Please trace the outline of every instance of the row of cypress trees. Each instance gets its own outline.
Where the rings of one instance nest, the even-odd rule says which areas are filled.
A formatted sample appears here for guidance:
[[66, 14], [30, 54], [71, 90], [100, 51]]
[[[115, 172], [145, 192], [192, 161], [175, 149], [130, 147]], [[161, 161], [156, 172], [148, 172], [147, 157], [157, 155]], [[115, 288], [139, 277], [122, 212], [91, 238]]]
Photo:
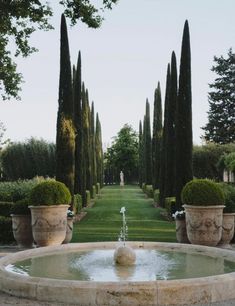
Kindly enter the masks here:
[[96, 124], [95, 122], [94, 103], [90, 106], [88, 91], [82, 81], [82, 74], [81, 53], [78, 54], [77, 66], [73, 68], [73, 74], [71, 68], [69, 47], [66, 20], [62, 13], [61, 22], [60, 59], [59, 99], [59, 104], [57, 118], [56, 155], [56, 179], [64, 183], [69, 189], [72, 195], [81, 193], [84, 206], [86, 202], [86, 190], [89, 190], [93, 197], [94, 187], [99, 182], [102, 188], [103, 182], [103, 158], [102, 141], [101, 126], [98, 114], [96, 116]]
[[139, 180], [141, 187], [143, 182], [149, 185], [153, 185], [153, 189], [160, 189], [160, 204], [164, 207], [164, 199], [167, 197], [175, 196], [177, 210], [182, 206], [180, 195], [184, 185], [193, 178], [192, 169], [192, 108], [191, 85], [191, 62], [190, 39], [188, 21], [186, 20], [184, 27], [181, 54], [179, 81], [177, 75], [177, 66], [175, 52], [172, 51], [171, 62], [167, 67], [166, 88], [164, 106], [164, 126], [162, 123], [162, 104], [160, 82], [155, 90], [154, 99], [153, 128], [151, 138], [150, 123], [150, 113], [148, 99], [146, 102], [146, 110], [143, 122], [143, 130], [142, 127], [142, 122], [140, 122], [139, 131]]

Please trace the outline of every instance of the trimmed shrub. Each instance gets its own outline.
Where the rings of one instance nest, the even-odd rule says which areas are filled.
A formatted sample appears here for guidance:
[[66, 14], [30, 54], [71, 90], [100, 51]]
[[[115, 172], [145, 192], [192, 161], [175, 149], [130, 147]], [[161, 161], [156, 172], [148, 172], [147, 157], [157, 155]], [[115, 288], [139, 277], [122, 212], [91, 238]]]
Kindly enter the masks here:
[[219, 183], [219, 185], [223, 190], [225, 198], [225, 207], [223, 211], [225, 213], [235, 213], [235, 187], [232, 186], [228, 184], [224, 183]]
[[194, 179], [186, 184], [183, 189], [181, 194], [181, 198], [183, 203], [189, 205], [205, 206], [216, 205], [222, 205], [225, 203], [225, 199], [223, 191], [219, 184], [207, 179]]
[[165, 200], [165, 208], [167, 212], [168, 216], [172, 218], [172, 213], [173, 215], [176, 211], [176, 198], [174, 197], [166, 197]]
[[79, 214], [81, 212], [82, 206], [82, 196], [79, 194], [75, 194], [74, 197], [74, 212], [75, 214]]
[[160, 196], [160, 192], [159, 189], [155, 189], [154, 192], [154, 203], [158, 205], [159, 205], [160, 201], [159, 196]]
[[146, 192], [146, 183], [142, 183], [142, 189], [145, 194]]
[[145, 187], [146, 191], [146, 193], [148, 197], [153, 198], [153, 186], [151, 185], [146, 185], [146, 189]]
[[0, 216], [0, 243], [6, 244], [7, 243], [11, 243], [15, 241], [13, 236], [12, 227], [12, 221], [10, 217], [8, 217]]
[[100, 183], [97, 183], [96, 186], [96, 194], [98, 194], [99, 196], [100, 192]]
[[92, 196], [91, 194], [92, 199], [95, 199], [96, 195], [96, 187], [94, 184], [92, 187]]
[[71, 195], [69, 189], [62, 183], [57, 181], [51, 180], [49, 180], [44, 182], [40, 183], [33, 188], [30, 194], [30, 200], [31, 204], [36, 206], [41, 205], [55, 205], [66, 204], [70, 204], [71, 200]]
[[91, 199], [90, 195], [90, 191], [88, 190], [86, 190], [86, 206], [90, 205]]
[[13, 203], [11, 211], [12, 214], [19, 215], [30, 215], [31, 213], [29, 208], [28, 207], [30, 204], [30, 200], [29, 198], [25, 198], [25, 199], [17, 201], [18, 202]]
[[13, 202], [0, 202], [0, 216], [9, 217], [10, 217], [11, 212], [12, 214], [12, 209], [14, 204]]

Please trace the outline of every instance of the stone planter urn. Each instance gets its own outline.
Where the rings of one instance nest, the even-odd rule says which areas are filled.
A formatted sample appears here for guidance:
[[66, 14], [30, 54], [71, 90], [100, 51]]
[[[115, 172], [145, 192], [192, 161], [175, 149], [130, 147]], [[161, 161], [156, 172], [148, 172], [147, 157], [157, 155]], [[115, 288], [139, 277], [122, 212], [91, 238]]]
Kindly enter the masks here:
[[233, 238], [234, 234], [234, 222], [235, 214], [233, 213], [224, 213], [223, 215], [222, 232], [222, 237], [219, 243], [219, 247], [226, 248], [231, 248], [231, 247], [230, 243]]
[[193, 244], [205, 245], [210, 246], [216, 246], [220, 242], [222, 235], [223, 211], [224, 205], [205, 206], [183, 205], [185, 210], [186, 218], [186, 224], [187, 234], [189, 241]]
[[179, 243], [189, 243], [189, 241], [187, 235], [186, 225], [186, 221], [185, 219], [181, 220], [177, 219], [175, 220], [176, 226], [176, 238]]
[[41, 246], [45, 246], [60, 245], [64, 240], [66, 235], [67, 221], [67, 212], [69, 205], [42, 205], [38, 206], [29, 206], [31, 213], [31, 220], [33, 236], [34, 240], [38, 246], [43, 247]]
[[73, 217], [67, 217], [67, 221], [66, 234], [65, 238], [63, 242], [63, 244], [66, 244], [70, 242], [72, 238], [73, 232]]
[[19, 215], [13, 214], [11, 215], [12, 219], [12, 225], [13, 235], [19, 247], [24, 248], [29, 248], [33, 247], [33, 238], [31, 224], [31, 215]]

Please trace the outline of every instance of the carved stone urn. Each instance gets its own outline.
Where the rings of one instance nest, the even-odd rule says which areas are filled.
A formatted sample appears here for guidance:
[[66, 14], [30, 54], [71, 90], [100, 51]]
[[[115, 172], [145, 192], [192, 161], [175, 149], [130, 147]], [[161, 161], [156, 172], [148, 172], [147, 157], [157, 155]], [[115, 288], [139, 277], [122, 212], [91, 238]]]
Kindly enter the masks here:
[[179, 243], [189, 243], [189, 241], [187, 235], [186, 225], [186, 221], [185, 219], [181, 220], [177, 219], [175, 220], [176, 226], [176, 238]]
[[224, 213], [223, 216], [222, 231], [222, 235], [221, 239], [219, 243], [219, 246], [223, 248], [231, 248], [231, 247], [230, 243], [234, 235], [234, 220], [235, 214], [233, 213]]
[[193, 244], [205, 245], [210, 246], [216, 246], [220, 241], [222, 236], [222, 232], [223, 212], [224, 205], [204, 206], [183, 205], [185, 210], [186, 218], [186, 224], [187, 234], [189, 241]]
[[12, 225], [13, 235], [19, 247], [24, 248], [31, 248], [33, 245], [33, 240], [31, 224], [31, 215], [19, 215], [13, 214], [11, 215], [12, 219]]
[[60, 245], [64, 240], [66, 235], [67, 221], [67, 212], [69, 205], [53, 205], [49, 206], [45, 205], [39, 206], [29, 206], [31, 213], [31, 220], [33, 236], [34, 240], [38, 246], [42, 247], [43, 246]]

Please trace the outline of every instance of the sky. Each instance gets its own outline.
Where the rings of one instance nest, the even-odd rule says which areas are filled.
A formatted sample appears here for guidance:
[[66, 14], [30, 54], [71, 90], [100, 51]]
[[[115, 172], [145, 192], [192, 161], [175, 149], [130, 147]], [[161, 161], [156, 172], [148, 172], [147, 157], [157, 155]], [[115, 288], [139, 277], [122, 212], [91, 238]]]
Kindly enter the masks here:
[[[94, 101], [95, 111], [99, 113], [102, 129], [103, 144], [105, 148], [111, 145], [112, 139], [127, 122], [138, 132], [139, 120], [143, 120], [146, 98], [149, 99], [152, 114], [154, 91], [159, 80], [161, 86], [162, 98], [164, 102], [167, 65], [170, 61], [172, 50], [176, 52], [178, 71], [179, 67], [182, 37], [184, 23], [187, 18], [189, 23], [191, 43], [193, 130], [193, 141], [196, 145], [202, 143], [201, 137], [204, 133], [200, 128], [207, 123], [208, 99], [209, 83], [213, 82], [216, 76], [211, 70], [214, 56], [226, 56], [229, 48], [235, 46], [235, 0], [119, 0], [118, 4], [112, 10], [105, 13], [105, 21], [100, 29], [90, 29], [81, 23], [71, 28], [67, 19], [70, 48], [71, 63], [76, 64], [78, 51], [81, 50], [82, 58], [82, 78], [89, 90], [90, 102]], [[57, 1], [51, 0], [51, 4], [54, 10], [54, 15], [51, 21], [56, 30], [47, 32], [39, 31], [35, 32], [30, 39], [31, 44], [40, 50], [26, 59], [17, 58], [18, 70], [24, 75], [24, 82], [22, 86], [21, 101], [12, 100], [8, 102], [0, 101], [0, 119], [5, 125], [7, 130], [4, 136], [14, 141], [23, 141], [31, 137], [41, 138], [55, 142], [56, 134], [56, 122], [58, 103], [60, 23], [62, 8]], [[94, 0], [94, 4], [101, 1]]]

